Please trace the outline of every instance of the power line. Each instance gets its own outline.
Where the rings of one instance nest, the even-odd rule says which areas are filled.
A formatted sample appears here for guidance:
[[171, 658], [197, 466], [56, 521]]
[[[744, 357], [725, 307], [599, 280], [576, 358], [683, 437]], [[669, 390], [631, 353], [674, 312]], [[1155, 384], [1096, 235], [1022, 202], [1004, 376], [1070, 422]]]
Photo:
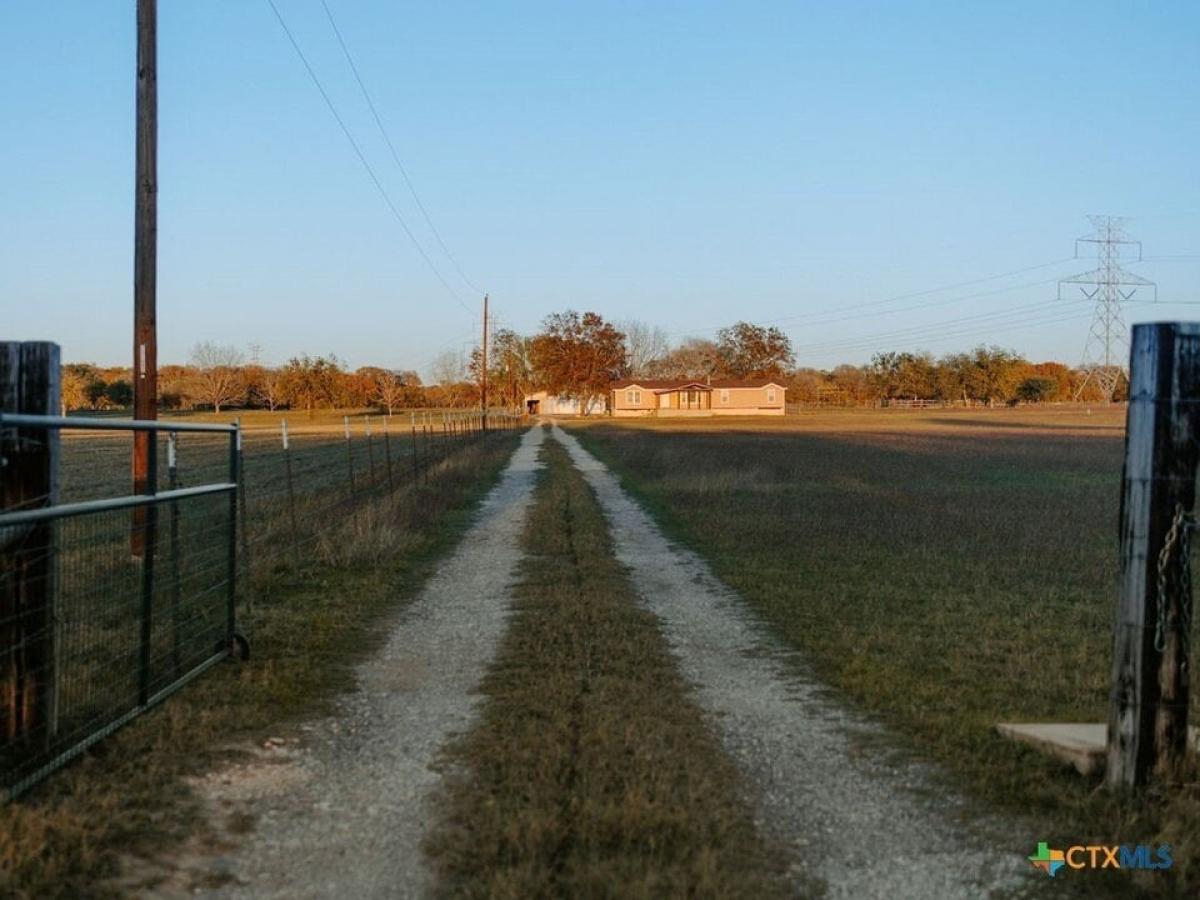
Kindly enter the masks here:
[[905, 340], [939, 336], [947, 330], [960, 330], [964, 325], [973, 328], [1013, 322], [1035, 322], [1029, 316], [1036, 310], [1042, 310], [1045, 315], [1056, 316], [1062, 314], [1062, 310], [1046, 310], [1044, 303], [1039, 302], [1005, 310], [945, 320], [938, 323], [917, 325], [896, 329], [891, 329], [860, 336], [814, 342], [795, 346], [797, 351], [853, 349], [864, 346], [872, 346], [891, 340]]
[[[819, 318], [853, 310], [872, 308], [906, 300], [1011, 277], [1051, 266], [1062, 264], [1074, 260], [1073, 256], [1041, 263], [1001, 273], [893, 296], [887, 298], [859, 303], [813, 313], [799, 314], [755, 321], [756, 325], [768, 325], [803, 320], [811, 320], [814, 315]], [[708, 333], [719, 330], [722, 326], [669, 333], [671, 337]], [[1052, 282], [1057, 279], [1048, 280], [1001, 289], [990, 293], [1001, 293], [1026, 287]], [[981, 293], [935, 303], [929, 305], [941, 305], [991, 294]]]
[[323, 8], [377, 126], [407, 187], [429, 228], [443, 251], [467, 286], [476, 292], [482, 294], [483, 290], [475, 285], [467, 276], [454, 255], [449, 249], [419, 196], [380, 116], [350, 51], [325, 0], [321, 0]]
[[858, 343], [827, 347], [818, 344], [804, 350], [805, 354], [812, 357], [821, 357], [877, 348], [883, 340], [910, 344], [930, 338], [940, 340], [977, 334], [983, 329], [989, 335], [1001, 332], [1024, 330], [1030, 327], [1085, 320], [1091, 317], [1090, 313], [1054, 314], [1039, 318], [1017, 317], [995, 322], [979, 323], [942, 329], [927, 330], [923, 333], [904, 336], [874, 336], [871, 340]]
[[281, 27], [329, 109], [386, 204], [418, 252], [446, 290], [467, 313], [473, 316], [473, 312], [443, 276], [411, 230], [374, 171], [357, 142], [351, 133], [296, 40], [273, 0], [266, 0], [276, 17]]
[[811, 320], [807, 320], [804, 324], [828, 324], [874, 317], [882, 315], [892, 315], [943, 306], [984, 297], [989, 297], [1057, 282], [1056, 277], [1032, 282], [1028, 282], [1003, 288], [973, 293], [911, 306], [879, 312], [867, 312], [846, 316], [829, 317], [828, 315]]

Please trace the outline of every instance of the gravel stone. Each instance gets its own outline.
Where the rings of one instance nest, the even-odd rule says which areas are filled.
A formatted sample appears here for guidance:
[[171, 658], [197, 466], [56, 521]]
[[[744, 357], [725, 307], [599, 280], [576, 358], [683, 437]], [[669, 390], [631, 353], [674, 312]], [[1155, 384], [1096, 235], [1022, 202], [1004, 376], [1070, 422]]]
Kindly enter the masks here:
[[441, 776], [433, 767], [449, 738], [471, 726], [477, 702], [477, 689], [506, 626], [511, 591], [521, 557], [520, 538], [533, 492], [543, 428], [529, 429], [499, 482], [482, 503], [476, 522], [396, 623], [386, 648], [358, 669], [358, 689], [343, 698], [335, 715], [307, 730], [299, 747], [288, 747], [287, 758], [276, 765], [259, 762], [205, 778], [209, 807], [227, 809], [232, 805], [256, 815], [255, 828], [208, 872], [191, 871], [192, 885], [226, 878], [223, 886], [190, 891], [194, 895], [228, 898], [413, 898], [427, 893], [429, 877], [421, 847], [432, 812], [428, 807]]
[[760, 827], [782, 844], [793, 848], [797, 891], [811, 890], [814, 878], [824, 885], [829, 898], [976, 898], [1031, 889], [1031, 870], [1021, 850], [1031, 833], [1013, 823], [979, 820], [933, 766], [903, 759], [887, 750], [884, 729], [842, 706], [767, 629], [737, 594], [717, 579], [700, 556], [668, 540], [646, 512], [623, 491], [613, 474], [557, 425], [553, 430], [595, 491], [611, 527], [617, 556], [629, 570], [644, 604], [663, 621], [666, 635], [699, 704], [710, 716], [724, 746], [752, 786]]

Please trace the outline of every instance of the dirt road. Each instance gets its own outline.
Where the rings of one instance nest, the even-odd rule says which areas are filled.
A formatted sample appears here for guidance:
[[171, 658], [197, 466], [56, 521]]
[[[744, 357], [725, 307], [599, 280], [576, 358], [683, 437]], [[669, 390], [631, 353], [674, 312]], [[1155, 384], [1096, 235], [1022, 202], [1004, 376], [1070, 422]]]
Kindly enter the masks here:
[[[984, 829], [970, 825], [970, 810], [926, 765], [900, 761], [882, 748], [881, 729], [840, 706], [756, 620], [745, 602], [716, 579], [700, 557], [670, 541], [601, 464], [557, 425], [552, 431], [592, 486], [610, 524], [618, 558], [629, 569], [642, 603], [661, 619], [674, 656], [730, 757], [743, 774], [758, 825], [787, 850], [797, 893], [819, 883], [832, 898], [972, 898], [1029, 887], [1027, 864], [996, 837], [1004, 822]], [[216, 773], [202, 785], [214, 809], [252, 813], [253, 828], [230, 854], [193, 869], [186, 893], [205, 883], [204, 895], [216, 897], [418, 897], [431, 887], [420, 845], [428, 831], [439, 751], [472, 721], [475, 691], [503, 633], [544, 431], [534, 427], [527, 435], [469, 533], [397, 623], [387, 648], [359, 671], [360, 687], [341, 702], [337, 715], [312, 725], [298, 747], [273, 750], [268, 760]]]
[[239, 811], [254, 818], [254, 829], [226, 856], [199, 862], [184, 893], [192, 893], [197, 882], [214, 885], [200, 894], [213, 897], [358, 898], [424, 896], [427, 878], [420, 846], [430, 818], [427, 802], [440, 777], [434, 767], [439, 751], [451, 735], [470, 726], [475, 688], [490, 662], [506, 622], [510, 588], [520, 556], [519, 539], [532, 494], [543, 429], [529, 430], [498, 484], [483, 502], [476, 522], [394, 627], [392, 638], [380, 654], [359, 669], [359, 689], [341, 699], [337, 715], [310, 726], [298, 749], [280, 747], [266, 761], [213, 773], [201, 788], [214, 809]]
[[669, 641], [701, 704], [713, 717], [725, 747], [754, 788], [761, 825], [795, 850], [793, 866], [823, 883], [833, 898], [973, 898], [1026, 885], [1030, 869], [1018, 853], [988, 848], [986, 836], [973, 834], [955, 819], [965, 806], [953, 792], [936, 786], [936, 774], [924, 766], [896, 761], [880, 750], [880, 729], [836, 704], [815, 680], [804, 677], [802, 665], [758, 624], [744, 602], [717, 579], [699, 556], [667, 539], [649, 516], [630, 498], [607, 468], [558, 426], [553, 435], [563, 443], [592, 486], [610, 523], [619, 558], [629, 569], [645, 604], [663, 620]]

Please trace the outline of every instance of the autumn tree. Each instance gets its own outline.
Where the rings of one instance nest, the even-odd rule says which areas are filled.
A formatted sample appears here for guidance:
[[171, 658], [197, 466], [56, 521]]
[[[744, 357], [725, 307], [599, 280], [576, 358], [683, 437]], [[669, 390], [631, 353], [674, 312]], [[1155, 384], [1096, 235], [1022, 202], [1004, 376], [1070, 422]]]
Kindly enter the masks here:
[[632, 377], [649, 377], [656, 363], [664, 359], [670, 351], [670, 342], [664, 329], [636, 320], [629, 319], [616, 324], [624, 334], [628, 373]]
[[374, 399], [385, 408], [389, 416], [403, 403], [406, 393], [406, 387], [402, 376], [394, 371], [380, 370], [374, 376], [375, 393], [374, 391]]
[[927, 353], [895, 352], [875, 353], [869, 368], [869, 377], [878, 397], [892, 399], [902, 397], [916, 399], [935, 399], [940, 391], [936, 375], [937, 366], [931, 354]]
[[548, 392], [579, 401], [582, 410], [585, 414], [595, 400], [606, 395], [612, 381], [623, 376], [627, 371], [623, 333], [596, 313], [568, 311], [551, 315], [544, 320], [542, 332], [529, 341], [529, 358], [535, 384]]
[[644, 377], [666, 379], [693, 378], [721, 374], [722, 368], [718, 346], [713, 341], [701, 338], [690, 338], [646, 366]]
[[198, 402], [213, 406], [215, 413], [221, 413], [221, 407], [243, 400], [244, 395], [244, 382], [241, 368], [245, 359], [239, 349], [231, 345], [219, 345], [212, 342], [201, 342], [193, 347], [190, 360], [195, 369], [193, 394]]
[[774, 326], [767, 328], [742, 321], [719, 331], [717, 335], [717, 350], [722, 374], [737, 377], [751, 377], [780, 376], [795, 363], [789, 338], [781, 330]]
[[61, 400], [64, 410], [94, 408], [100, 399], [104, 396], [106, 385], [94, 365], [85, 363], [63, 364], [61, 371]]
[[862, 403], [871, 397], [871, 388], [867, 371], [864, 367], [843, 364], [835, 368], [830, 374], [830, 382], [840, 393], [848, 403]]
[[997, 401], [1006, 401], [1012, 398], [1022, 375], [1027, 369], [1027, 362], [1015, 352], [997, 347], [980, 345], [968, 353], [955, 354], [942, 358], [940, 365], [954, 373], [967, 397], [990, 405]]
[[1015, 389], [1015, 399], [1025, 402], [1045, 402], [1054, 399], [1057, 391], [1057, 385], [1053, 378], [1045, 376], [1033, 375], [1022, 380]]
[[396, 373], [402, 385], [402, 393], [400, 403], [401, 407], [418, 407], [427, 405], [427, 396], [421, 377], [415, 370], [402, 370]]
[[1053, 387], [1046, 399], [1054, 401], [1071, 400], [1074, 395], [1075, 386], [1073, 369], [1063, 364], [1055, 362], [1044, 362], [1030, 366], [1030, 377], [1044, 378], [1053, 383]]
[[128, 381], [121, 378], [108, 384], [105, 389], [104, 396], [109, 405], [114, 407], [125, 408], [131, 406], [133, 402], [133, 385]]
[[[510, 329], [499, 329], [491, 336], [488, 357], [489, 399], [513, 407], [520, 406], [531, 385], [532, 377], [529, 356], [529, 340]], [[468, 368], [470, 379], [474, 384], [480, 384], [482, 372], [482, 352], [478, 347], [473, 350]]]
[[259, 404], [274, 412], [286, 403], [285, 377], [280, 369], [259, 366], [254, 368], [250, 382], [250, 391], [257, 400]]
[[335, 355], [312, 357], [305, 354], [291, 359], [281, 370], [284, 391], [290, 405], [304, 408], [311, 418], [314, 409], [321, 405], [332, 405], [337, 394], [339, 377], [342, 373], [341, 363]]
[[446, 350], [441, 353], [430, 363], [429, 370], [434, 384], [443, 385], [457, 384], [465, 380], [467, 373], [467, 366], [460, 351]]
[[822, 395], [822, 390], [827, 384], [825, 373], [809, 368], [803, 368], [792, 372], [787, 380], [788, 400], [792, 402], [809, 403], [818, 401]]

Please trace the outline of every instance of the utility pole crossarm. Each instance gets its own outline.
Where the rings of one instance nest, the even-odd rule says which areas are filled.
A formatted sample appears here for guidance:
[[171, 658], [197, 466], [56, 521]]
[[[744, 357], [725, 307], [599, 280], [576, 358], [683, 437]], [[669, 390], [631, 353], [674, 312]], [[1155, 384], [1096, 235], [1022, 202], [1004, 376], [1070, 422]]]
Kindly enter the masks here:
[[1061, 284], [1113, 284], [1147, 286], [1154, 286], [1155, 282], [1116, 266], [1112, 271], [1104, 269], [1095, 269], [1057, 280]]

